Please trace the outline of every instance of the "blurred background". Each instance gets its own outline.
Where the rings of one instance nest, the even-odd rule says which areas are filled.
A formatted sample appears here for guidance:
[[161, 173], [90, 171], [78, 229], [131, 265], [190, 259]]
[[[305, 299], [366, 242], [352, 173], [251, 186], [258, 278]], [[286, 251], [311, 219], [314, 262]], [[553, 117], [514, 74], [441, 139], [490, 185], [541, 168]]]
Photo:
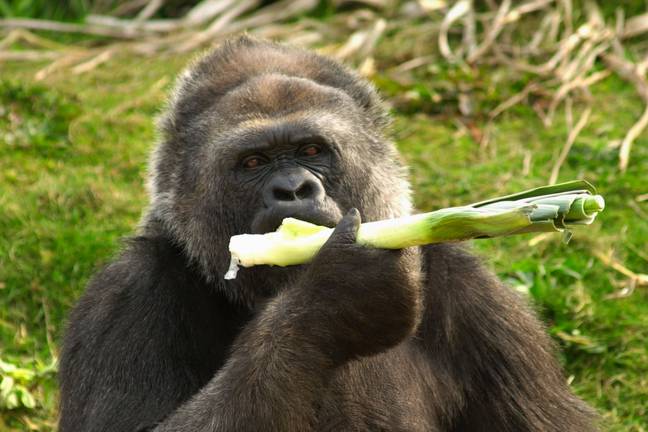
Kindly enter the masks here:
[[536, 0], [403, 0], [296, 0], [292, 1], [230, 0], [0, 0], [0, 430], [55, 430], [57, 403], [56, 360], [66, 316], [94, 271], [118, 252], [121, 237], [132, 234], [147, 200], [145, 186], [147, 157], [156, 139], [154, 123], [177, 74], [195, 55], [233, 34], [242, 32], [312, 48], [352, 65], [377, 86], [394, 114], [391, 134], [409, 165], [418, 208], [427, 211], [481, 200], [555, 182], [583, 178], [595, 184], [609, 205], [593, 226], [576, 231], [569, 245], [562, 243], [560, 234], [545, 234], [473, 242], [473, 247], [511, 288], [524, 293], [536, 307], [561, 350], [561, 359], [573, 390], [600, 411], [610, 431], [648, 431], [648, 13], [647, 0], [622, 1]]

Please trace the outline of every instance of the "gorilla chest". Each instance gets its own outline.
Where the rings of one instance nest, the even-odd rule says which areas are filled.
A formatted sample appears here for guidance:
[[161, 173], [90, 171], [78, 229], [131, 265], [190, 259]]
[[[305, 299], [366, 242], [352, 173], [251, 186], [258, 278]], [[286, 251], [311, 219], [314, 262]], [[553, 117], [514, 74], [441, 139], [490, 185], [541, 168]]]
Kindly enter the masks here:
[[435, 431], [439, 430], [430, 412], [429, 401], [420, 385], [421, 380], [407, 378], [412, 375], [399, 369], [408, 366], [395, 364], [388, 354], [376, 356], [351, 363], [337, 372], [316, 404], [317, 412], [317, 431]]

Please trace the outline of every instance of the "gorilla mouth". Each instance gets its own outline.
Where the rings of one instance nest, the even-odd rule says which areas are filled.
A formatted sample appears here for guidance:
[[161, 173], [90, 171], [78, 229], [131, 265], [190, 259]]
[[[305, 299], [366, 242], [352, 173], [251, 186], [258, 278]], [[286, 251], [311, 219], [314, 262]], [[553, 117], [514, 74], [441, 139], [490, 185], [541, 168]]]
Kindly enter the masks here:
[[309, 207], [300, 206], [296, 209], [295, 206], [274, 206], [270, 208], [265, 208], [256, 215], [252, 223], [251, 228], [253, 234], [263, 234], [275, 231], [281, 224], [284, 219], [290, 217], [298, 219], [315, 224], [328, 227], [334, 227], [341, 218], [343, 213], [335, 206], [317, 206]]

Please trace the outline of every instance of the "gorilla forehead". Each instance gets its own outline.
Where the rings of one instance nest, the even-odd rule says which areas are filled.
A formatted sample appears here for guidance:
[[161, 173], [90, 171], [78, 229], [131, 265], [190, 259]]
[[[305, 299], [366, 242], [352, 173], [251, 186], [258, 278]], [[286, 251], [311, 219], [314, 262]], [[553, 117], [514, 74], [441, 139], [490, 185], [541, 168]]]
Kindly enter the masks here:
[[[345, 116], [349, 115], [349, 105], [353, 105], [353, 112], [378, 133], [389, 123], [387, 113], [373, 87], [348, 68], [332, 60], [308, 51], [243, 36], [226, 42], [212, 52], [196, 61], [180, 76], [166, 114], [160, 123], [163, 134], [171, 137], [188, 129], [207, 113], [217, 111], [223, 123], [235, 124], [240, 121], [236, 116], [284, 115], [313, 103], [329, 107], [329, 111], [345, 109]], [[227, 111], [223, 99], [230, 99]]]
[[[247, 150], [259, 150], [277, 145], [306, 143], [311, 138], [325, 142], [336, 149], [338, 145], [349, 147], [361, 141], [362, 126], [368, 127], [366, 120], [352, 98], [344, 91], [327, 85], [323, 85], [306, 78], [290, 76], [277, 73], [268, 73], [253, 77], [229, 91], [217, 100], [210, 109], [200, 115], [200, 120], [194, 122], [193, 128], [207, 134], [208, 152], [217, 147], [227, 153], [218, 152], [222, 157]], [[356, 139], [347, 139], [352, 136]]]
[[331, 144], [337, 141], [334, 137], [348, 136], [361, 125], [367, 126], [360, 110], [349, 95], [338, 89], [317, 83], [309, 79], [274, 73], [269, 73], [254, 77], [231, 90], [219, 99], [212, 108], [203, 114], [205, 121], [198, 123], [198, 127], [208, 127], [212, 142], [225, 149], [295, 143], [313, 136], [322, 137]]
[[250, 118], [283, 116], [301, 111], [308, 111], [324, 109], [331, 112], [344, 108], [346, 114], [356, 109], [351, 97], [339, 89], [317, 83], [310, 79], [276, 73], [269, 73], [254, 77], [227, 93], [219, 102], [219, 111], [226, 113], [236, 113], [236, 120], [246, 120]]

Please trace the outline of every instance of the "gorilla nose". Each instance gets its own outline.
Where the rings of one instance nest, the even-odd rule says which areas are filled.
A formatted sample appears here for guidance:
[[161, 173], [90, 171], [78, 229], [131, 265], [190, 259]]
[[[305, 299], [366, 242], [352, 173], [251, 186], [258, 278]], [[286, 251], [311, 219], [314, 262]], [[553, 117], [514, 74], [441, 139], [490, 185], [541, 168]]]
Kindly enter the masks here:
[[319, 179], [305, 169], [301, 169], [287, 173], [279, 173], [273, 177], [266, 187], [263, 195], [266, 206], [270, 207], [279, 204], [296, 204], [301, 201], [312, 200], [318, 200], [324, 196], [324, 189]]

